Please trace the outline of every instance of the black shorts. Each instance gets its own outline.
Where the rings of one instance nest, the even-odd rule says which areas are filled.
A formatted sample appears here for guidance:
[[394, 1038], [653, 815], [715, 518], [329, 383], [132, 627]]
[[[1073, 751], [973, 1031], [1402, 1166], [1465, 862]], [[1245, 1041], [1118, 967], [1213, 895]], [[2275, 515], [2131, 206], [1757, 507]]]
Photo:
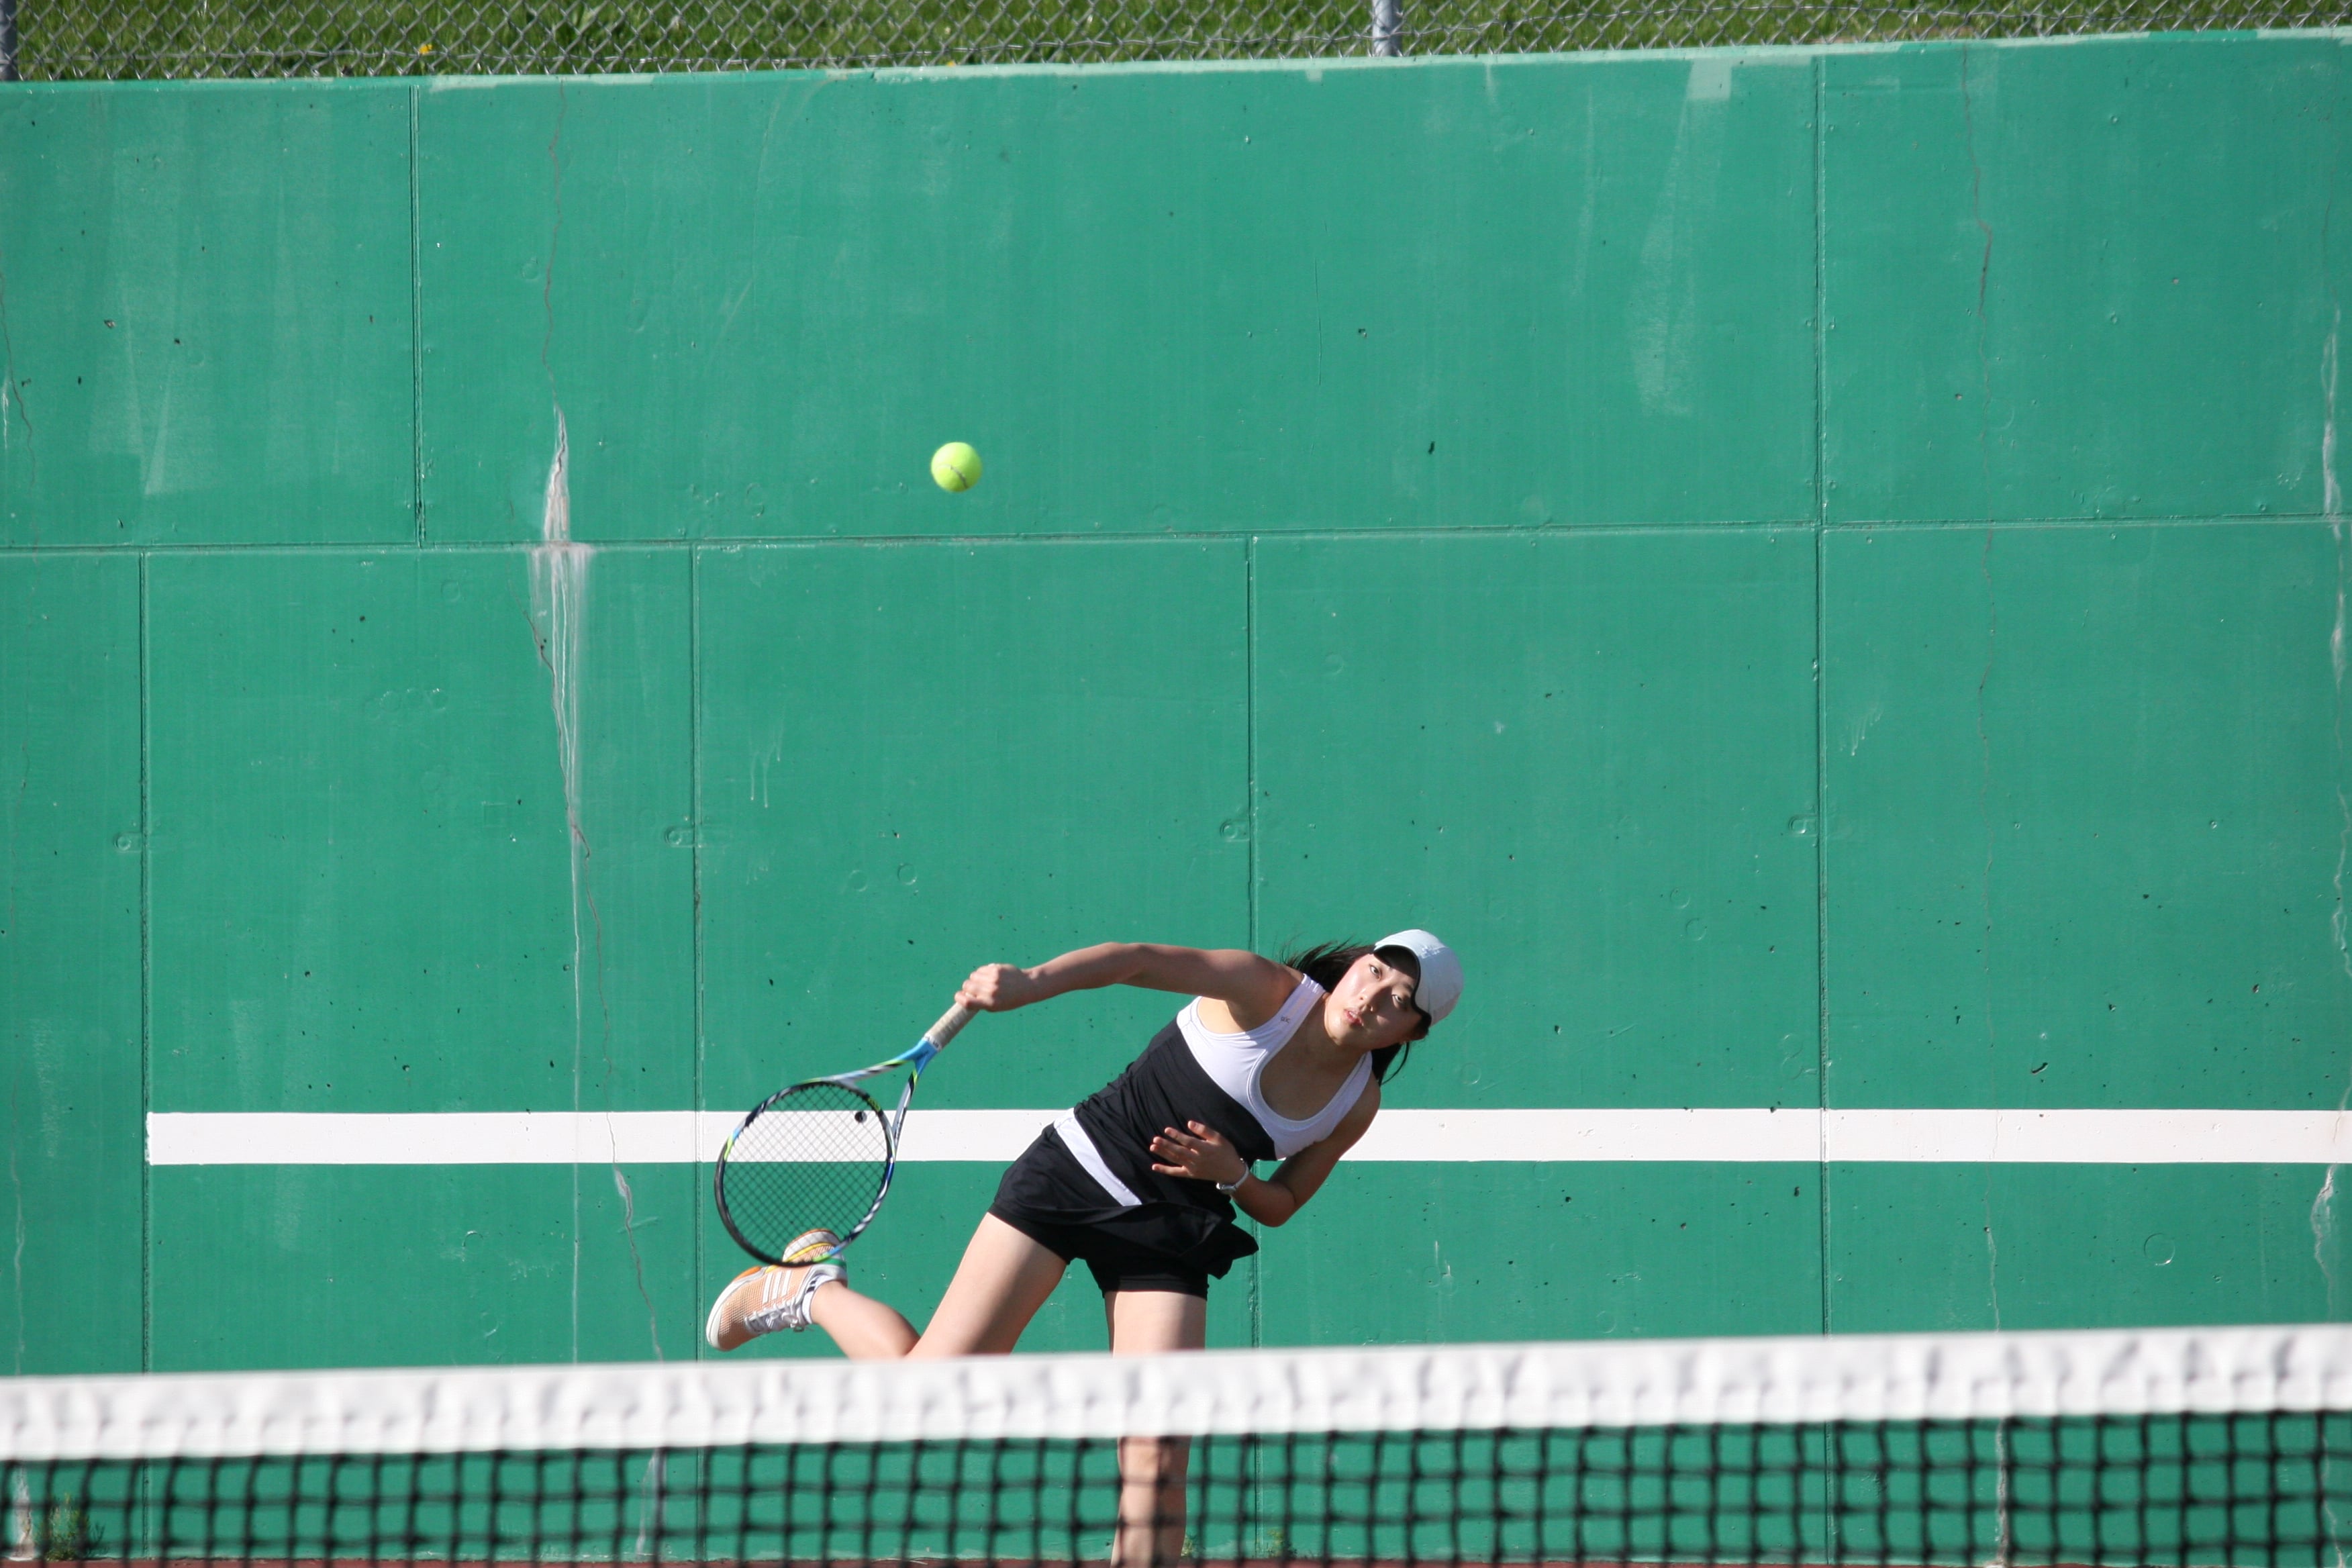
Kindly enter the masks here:
[[1227, 1272], [1236, 1244], [1201, 1246], [1204, 1236], [1223, 1243], [1222, 1232], [1231, 1231], [1242, 1251], [1255, 1247], [1244, 1233], [1215, 1215], [1157, 1201], [1129, 1209], [1114, 1208], [1097, 1183], [1074, 1159], [1053, 1127], [1047, 1127], [1003, 1174], [989, 1213], [1069, 1262], [1084, 1260], [1102, 1290], [1158, 1290], [1207, 1298], [1209, 1278]]
[[992, 1205], [988, 1213], [1058, 1255], [1066, 1263], [1083, 1260], [1105, 1295], [1117, 1290], [1164, 1291], [1207, 1299], [1210, 1274], [1155, 1249], [1143, 1247], [1088, 1224], [1058, 1222], [999, 1205]]

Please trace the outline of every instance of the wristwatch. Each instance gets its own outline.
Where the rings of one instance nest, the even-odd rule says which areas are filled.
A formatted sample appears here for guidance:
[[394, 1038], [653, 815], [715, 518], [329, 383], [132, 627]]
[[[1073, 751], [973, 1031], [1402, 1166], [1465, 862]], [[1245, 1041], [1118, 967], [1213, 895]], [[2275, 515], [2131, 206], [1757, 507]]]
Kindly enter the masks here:
[[1244, 1173], [1231, 1183], [1220, 1182], [1213, 1184], [1215, 1189], [1222, 1194], [1231, 1195], [1248, 1180], [1253, 1173], [1245, 1165]]

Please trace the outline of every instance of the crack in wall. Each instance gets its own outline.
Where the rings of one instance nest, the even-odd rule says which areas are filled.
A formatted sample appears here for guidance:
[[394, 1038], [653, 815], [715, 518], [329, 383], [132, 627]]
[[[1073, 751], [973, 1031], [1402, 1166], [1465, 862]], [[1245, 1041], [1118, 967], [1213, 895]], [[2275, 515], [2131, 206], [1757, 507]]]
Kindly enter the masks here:
[[1979, 436], [1980, 480], [1986, 513], [1984, 540], [1979, 567], [1987, 609], [1985, 661], [1977, 685], [1975, 719], [1980, 755], [1979, 813], [1985, 845], [1980, 889], [1982, 909], [1980, 958], [1985, 1014], [1989, 1107], [1994, 1112], [1991, 1156], [1985, 1164], [1982, 1198], [1989, 1300], [1994, 1330], [2001, 1328], [1999, 1247], [1994, 1219], [1993, 1181], [1999, 1152], [1999, 1049], [1994, 972], [1995, 921], [1993, 890], [1997, 835], [1991, 810], [1993, 768], [1987, 709], [1989, 687], [1994, 673], [1998, 634], [1998, 602], [1991, 566], [1995, 534], [1990, 446], [1990, 382], [1988, 296], [1995, 234], [1982, 214], [1982, 167], [1977, 152], [1970, 46], [1963, 44], [1958, 56], [1965, 147], [1970, 169], [1969, 215], [1982, 243], [1975, 306], [1975, 342], [1979, 382]]

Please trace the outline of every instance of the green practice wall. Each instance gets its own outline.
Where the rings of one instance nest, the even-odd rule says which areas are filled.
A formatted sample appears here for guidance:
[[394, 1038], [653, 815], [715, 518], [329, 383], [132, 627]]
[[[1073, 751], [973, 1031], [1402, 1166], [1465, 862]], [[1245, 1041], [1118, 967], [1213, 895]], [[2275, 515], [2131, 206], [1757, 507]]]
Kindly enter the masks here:
[[[1391, 1088], [1398, 1107], [2334, 1110], [2352, 1083], [2342, 643], [2347, 558], [2332, 465], [2340, 298], [2352, 289], [2345, 41], [2309, 35], [1408, 63], [0, 89], [0, 1062], [8, 1169], [0, 1224], [0, 1372], [692, 1355], [709, 1291], [740, 1267], [694, 1165], [151, 1165], [145, 1112], [724, 1110], [906, 1044], [969, 968], [1113, 937], [1260, 946], [1426, 924], [1465, 955], [1468, 998]], [[1689, 1159], [1352, 1163], [1213, 1300], [1213, 1344], [2305, 1320], [2343, 1311], [2326, 1165]], [[925, 1079], [926, 1105], [1066, 1106], [1127, 1061], [1171, 1004], [1119, 991], [979, 1023]], [[909, 1164], [857, 1275], [920, 1318], [993, 1187], [993, 1165]], [[1100, 1307], [1082, 1279], [1055, 1298], [1028, 1344], [1099, 1345]], [[925, 471], [943, 439], [982, 450], [985, 482], [951, 498]], [[539, 558], [560, 449], [571, 577]], [[828, 1353], [811, 1334], [751, 1353]]]

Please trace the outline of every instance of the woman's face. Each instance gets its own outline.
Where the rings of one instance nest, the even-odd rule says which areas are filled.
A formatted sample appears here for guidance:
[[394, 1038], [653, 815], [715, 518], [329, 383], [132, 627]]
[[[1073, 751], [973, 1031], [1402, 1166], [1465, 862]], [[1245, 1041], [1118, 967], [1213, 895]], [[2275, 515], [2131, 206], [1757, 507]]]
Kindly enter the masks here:
[[1377, 953], [1367, 953], [1357, 960], [1327, 998], [1324, 1007], [1325, 1031], [1335, 1043], [1365, 1052], [1400, 1044], [1412, 1037], [1422, 1026], [1422, 1016], [1412, 1000], [1417, 982], [1412, 975], [1382, 961]]

